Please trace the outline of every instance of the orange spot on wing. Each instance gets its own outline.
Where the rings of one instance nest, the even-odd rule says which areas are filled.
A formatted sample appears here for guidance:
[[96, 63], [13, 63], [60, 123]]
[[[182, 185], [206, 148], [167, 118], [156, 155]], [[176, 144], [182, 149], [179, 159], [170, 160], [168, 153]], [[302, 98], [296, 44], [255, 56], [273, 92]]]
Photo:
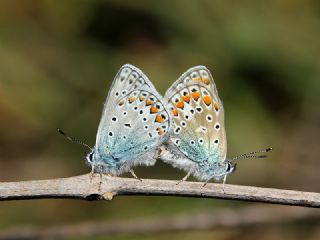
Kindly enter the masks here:
[[155, 106], [151, 106], [150, 111], [150, 113], [157, 113], [158, 111], [157, 107]]
[[184, 101], [188, 103], [190, 102], [190, 95], [187, 95], [183, 97]]
[[177, 108], [183, 109], [184, 107], [184, 102], [183, 101], [179, 101], [176, 105]]
[[212, 101], [212, 99], [209, 95], [205, 95], [203, 98], [203, 100], [208, 107], [211, 103]]
[[196, 77], [192, 79], [194, 80], [193, 81], [197, 83], [201, 82], [201, 78], [200, 77]]
[[200, 93], [198, 92], [193, 92], [192, 94], [192, 98], [197, 101], [199, 99], [200, 95]]
[[209, 78], [205, 77], [203, 80], [203, 82], [207, 85], [209, 85], [210, 81]]
[[141, 102], [145, 100], [145, 97], [144, 96], [140, 96], [139, 99]]
[[158, 133], [158, 135], [162, 136], [164, 133], [163, 129], [159, 127], [156, 129]]
[[128, 100], [129, 102], [130, 103], [131, 103], [135, 101], [136, 99], [136, 98], [131, 96], [131, 98], [130, 96]]
[[149, 99], [146, 101], [146, 106], [148, 106], [154, 104], [154, 101], [153, 101]]
[[213, 102], [215, 103], [213, 104], [216, 111], [220, 110], [219, 109], [219, 106], [217, 102]]
[[178, 110], [177, 109], [173, 109], [172, 112], [172, 113], [174, 116], [178, 116]]
[[157, 115], [155, 119], [155, 122], [162, 123], [164, 120], [162, 116], [161, 115]]

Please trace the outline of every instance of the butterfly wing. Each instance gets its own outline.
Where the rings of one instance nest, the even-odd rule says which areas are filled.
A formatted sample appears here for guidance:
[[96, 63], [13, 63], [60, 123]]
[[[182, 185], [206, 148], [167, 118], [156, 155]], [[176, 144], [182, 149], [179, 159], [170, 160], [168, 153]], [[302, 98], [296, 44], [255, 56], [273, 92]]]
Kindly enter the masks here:
[[[212, 76], [209, 70], [203, 66], [196, 66], [186, 71], [170, 88], [166, 93], [165, 97], [166, 107], [170, 112], [170, 116], [173, 121], [173, 127], [170, 134], [169, 147], [169, 151], [176, 153], [180, 151], [182, 154], [180, 160], [176, 158], [176, 162], [182, 160], [184, 156], [196, 163], [202, 163], [207, 161], [214, 162], [221, 162], [225, 160], [227, 147], [226, 142], [226, 137], [224, 125], [224, 111], [222, 103], [220, 99]], [[179, 163], [175, 162], [174, 164], [179, 166]]]
[[109, 91], [97, 133], [95, 152], [96, 156], [95, 165], [103, 166], [102, 172], [109, 172], [117, 175], [127, 170], [131, 167], [138, 164], [151, 165], [155, 162], [154, 157], [156, 148], [164, 141], [170, 128], [170, 121], [168, 113], [164, 107], [161, 96], [156, 90], [150, 81], [142, 71], [132, 65], [126, 64], [120, 69], [115, 78]]

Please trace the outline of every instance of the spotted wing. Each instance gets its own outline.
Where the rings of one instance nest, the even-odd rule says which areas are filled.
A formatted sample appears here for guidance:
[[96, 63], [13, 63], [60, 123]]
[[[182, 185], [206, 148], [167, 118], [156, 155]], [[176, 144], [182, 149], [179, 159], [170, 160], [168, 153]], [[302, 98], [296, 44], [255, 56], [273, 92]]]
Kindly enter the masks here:
[[195, 162], [212, 161], [223, 161], [226, 156], [226, 137], [224, 125], [224, 111], [222, 103], [220, 99], [212, 76], [209, 70], [203, 66], [196, 66], [186, 71], [172, 86], [167, 92], [165, 96], [166, 107], [170, 112], [170, 116], [173, 121], [173, 127], [170, 133], [170, 138], [169, 143], [176, 146], [171, 148], [172, 151], [180, 150], [187, 158]]
[[98, 130], [96, 141], [96, 150], [99, 156], [110, 156], [117, 161], [123, 162], [134, 161], [143, 155], [149, 153], [161, 144], [165, 139], [166, 134], [169, 130], [170, 126], [169, 116], [162, 102], [162, 98], [150, 81], [142, 71], [131, 65], [127, 64], [122, 67], [117, 74], [109, 91]]

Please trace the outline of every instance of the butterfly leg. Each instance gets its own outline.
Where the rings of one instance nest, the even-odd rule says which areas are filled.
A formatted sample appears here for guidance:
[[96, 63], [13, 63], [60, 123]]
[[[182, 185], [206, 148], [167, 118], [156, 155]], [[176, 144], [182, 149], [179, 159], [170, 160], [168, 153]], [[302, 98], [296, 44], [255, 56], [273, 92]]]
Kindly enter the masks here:
[[223, 181], [222, 188], [224, 195], [225, 193], [225, 186], [227, 175], [225, 175]]
[[[92, 183], [95, 172], [94, 171], [94, 166], [92, 163], [91, 167], [90, 178], [90, 182]], [[101, 191], [102, 179], [102, 173], [99, 172], [98, 174], [99, 174], [100, 179], [98, 187], [98, 191], [100, 192]]]
[[92, 182], [94, 174], [94, 167], [92, 163], [91, 167], [90, 178], [90, 182]]
[[131, 168], [130, 170], [129, 170], [132, 176], [136, 179], [140, 181], [142, 181], [142, 179], [138, 177], [137, 176]]
[[193, 171], [193, 169], [190, 169], [186, 176], [181, 179], [181, 180], [176, 183], [176, 185], [178, 185], [182, 182], [186, 181]]

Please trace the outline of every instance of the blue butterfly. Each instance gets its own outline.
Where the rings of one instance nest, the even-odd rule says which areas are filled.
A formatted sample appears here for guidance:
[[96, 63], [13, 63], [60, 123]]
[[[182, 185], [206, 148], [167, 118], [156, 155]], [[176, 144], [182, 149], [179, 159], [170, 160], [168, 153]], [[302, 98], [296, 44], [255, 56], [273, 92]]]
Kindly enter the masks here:
[[141, 70], [129, 64], [126, 64], [120, 68], [113, 82], [104, 105], [103, 111], [96, 137], [96, 142], [95, 146], [85, 158], [87, 163], [92, 167], [92, 172], [105, 173], [117, 176], [125, 172], [131, 172], [132, 175], [137, 178], [132, 169], [134, 166], [141, 165], [151, 166], [155, 164], [158, 153], [158, 147], [166, 140], [170, 127], [170, 120], [169, 115], [163, 104], [161, 96], [147, 77]]
[[198, 179], [207, 183], [212, 178], [218, 181], [222, 179], [225, 184], [227, 175], [231, 173], [236, 169], [236, 165], [231, 162], [241, 158], [265, 157], [265, 155], [256, 156], [255, 154], [272, 150], [270, 149], [253, 152], [241, 155], [233, 159], [226, 159], [227, 145], [224, 121], [224, 110], [222, 102], [219, 97], [213, 78], [209, 70], [204, 66], [196, 66], [186, 71], [168, 90], [165, 95], [164, 100], [173, 122], [173, 127], [170, 132], [170, 136], [165, 145], [161, 147], [162, 153], [160, 157], [163, 161], [171, 164], [175, 167], [185, 170], [188, 174], [180, 181], [185, 181], [191, 174]]

